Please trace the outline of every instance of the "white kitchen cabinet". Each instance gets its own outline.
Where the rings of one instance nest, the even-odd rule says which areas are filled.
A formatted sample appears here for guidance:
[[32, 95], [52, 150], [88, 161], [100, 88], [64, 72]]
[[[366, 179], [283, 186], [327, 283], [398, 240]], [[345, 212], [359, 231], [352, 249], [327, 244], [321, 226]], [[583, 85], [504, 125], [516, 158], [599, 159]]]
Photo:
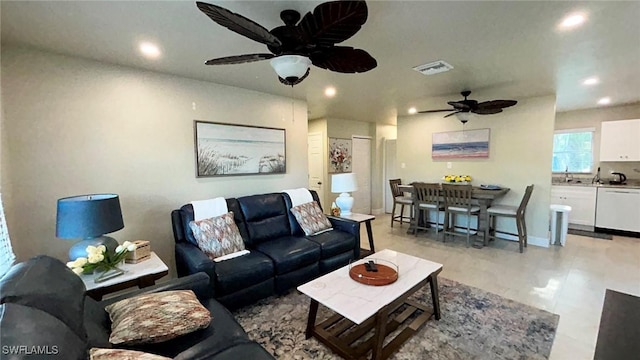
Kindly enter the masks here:
[[592, 227], [595, 225], [596, 203], [596, 188], [591, 186], [562, 186], [554, 185], [551, 189], [551, 204], [570, 205], [572, 209], [569, 215], [569, 228], [572, 224]]
[[601, 123], [600, 161], [640, 161], [640, 119], [635, 119], [631, 120], [607, 121]]

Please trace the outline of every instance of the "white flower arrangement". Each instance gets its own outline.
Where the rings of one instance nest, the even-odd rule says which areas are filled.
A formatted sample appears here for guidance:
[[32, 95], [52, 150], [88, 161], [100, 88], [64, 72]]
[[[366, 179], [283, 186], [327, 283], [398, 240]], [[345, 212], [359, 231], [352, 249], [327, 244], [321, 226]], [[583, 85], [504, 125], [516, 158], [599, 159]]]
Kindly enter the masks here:
[[107, 251], [106, 247], [104, 245], [94, 246], [88, 246], [86, 250], [88, 257], [80, 257], [73, 261], [67, 263], [67, 265], [75, 274], [88, 274], [97, 269], [105, 270], [115, 268], [124, 260], [128, 252], [132, 252], [136, 249], [136, 245], [126, 240], [124, 243], [116, 248], [114, 253], [110, 254]]

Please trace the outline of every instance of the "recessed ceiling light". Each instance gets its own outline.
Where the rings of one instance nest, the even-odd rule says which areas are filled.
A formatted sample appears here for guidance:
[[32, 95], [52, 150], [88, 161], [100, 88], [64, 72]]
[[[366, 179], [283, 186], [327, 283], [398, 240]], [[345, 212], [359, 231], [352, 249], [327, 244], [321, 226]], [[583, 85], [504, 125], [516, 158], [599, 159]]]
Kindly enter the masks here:
[[149, 58], [156, 58], [160, 56], [160, 50], [157, 45], [147, 42], [144, 42], [140, 43], [139, 48], [140, 52], [145, 56]]
[[417, 113], [417, 109], [414, 107], [412, 107], [408, 109], [408, 113], [411, 114], [415, 114]]
[[583, 82], [584, 85], [595, 85], [599, 83], [599, 79], [596, 77], [592, 77], [585, 79]]
[[611, 103], [611, 98], [609, 97], [606, 97], [599, 99], [597, 103], [601, 105], [606, 105]]
[[568, 16], [563, 19], [559, 26], [562, 28], [566, 29], [573, 28], [582, 24], [586, 21], [586, 16], [583, 14], [573, 14]]
[[325, 90], [325, 95], [328, 97], [332, 97], [336, 95], [336, 89], [333, 87], [327, 87]]

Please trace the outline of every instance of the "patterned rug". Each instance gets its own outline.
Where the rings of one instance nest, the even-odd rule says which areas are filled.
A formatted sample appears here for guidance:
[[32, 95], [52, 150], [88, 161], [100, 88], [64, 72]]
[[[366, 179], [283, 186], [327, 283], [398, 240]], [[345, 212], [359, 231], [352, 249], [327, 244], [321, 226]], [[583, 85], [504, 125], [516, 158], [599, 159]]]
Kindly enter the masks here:
[[[433, 359], [437, 360], [468, 359], [547, 359], [550, 353], [559, 319], [558, 315], [513, 301], [485, 291], [440, 277], [439, 282], [442, 317], [440, 321], [431, 319], [390, 358], [395, 359]], [[278, 359], [335, 359], [340, 357], [313, 338], [307, 340], [304, 335], [309, 307], [309, 298], [295, 290], [284, 296], [267, 298], [250, 307], [238, 310], [234, 314], [251, 338], [259, 343]], [[431, 307], [431, 296], [427, 286], [410, 297]], [[321, 322], [333, 313], [321, 304], [316, 319]]]

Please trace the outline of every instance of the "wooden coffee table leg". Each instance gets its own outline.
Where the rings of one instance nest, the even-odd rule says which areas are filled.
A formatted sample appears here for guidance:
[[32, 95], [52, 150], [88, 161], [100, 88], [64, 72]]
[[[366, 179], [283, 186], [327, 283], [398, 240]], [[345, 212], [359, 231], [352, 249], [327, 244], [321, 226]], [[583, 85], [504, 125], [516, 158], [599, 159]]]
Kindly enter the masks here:
[[383, 347], [384, 341], [386, 334], [387, 312], [389, 310], [383, 309], [376, 314], [376, 324], [374, 336], [372, 359], [373, 360], [383, 359]]
[[312, 336], [312, 332], [315, 326], [316, 317], [319, 304], [318, 301], [311, 299], [310, 308], [309, 312], [307, 325], [306, 330], [306, 339], [308, 339]]
[[439, 295], [437, 277], [437, 273], [429, 276], [429, 282], [432, 295], [432, 299], [434, 310], [434, 316], [436, 320], [440, 320], [441, 316], [440, 306], [439, 301]]

